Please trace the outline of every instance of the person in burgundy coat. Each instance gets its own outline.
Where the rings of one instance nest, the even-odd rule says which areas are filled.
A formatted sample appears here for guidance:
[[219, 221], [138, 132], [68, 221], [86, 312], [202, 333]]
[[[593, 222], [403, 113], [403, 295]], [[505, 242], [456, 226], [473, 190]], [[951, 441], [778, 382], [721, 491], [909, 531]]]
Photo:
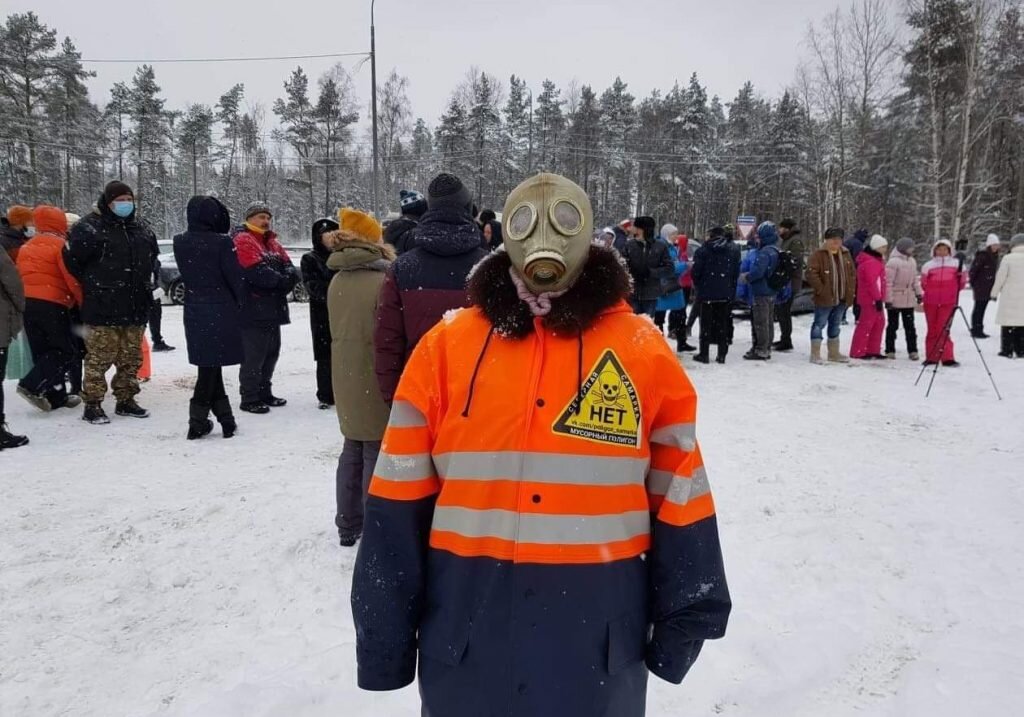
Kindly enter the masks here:
[[470, 305], [465, 283], [473, 267], [488, 255], [481, 245], [480, 230], [474, 219], [472, 196], [458, 177], [443, 172], [433, 180], [428, 189], [428, 210], [416, 228], [415, 248], [400, 256], [388, 271], [379, 298], [375, 338], [375, 370], [383, 399], [390, 404], [407, 361], [419, 341], [449, 311]]

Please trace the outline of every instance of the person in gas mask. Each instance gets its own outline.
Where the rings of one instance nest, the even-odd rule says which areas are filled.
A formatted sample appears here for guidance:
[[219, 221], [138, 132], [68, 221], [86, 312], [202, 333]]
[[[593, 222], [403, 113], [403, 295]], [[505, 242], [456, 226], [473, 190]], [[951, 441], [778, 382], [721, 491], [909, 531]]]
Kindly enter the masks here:
[[648, 671], [673, 683], [681, 682], [706, 640], [723, 636], [731, 605], [722, 562], [714, 505], [695, 432], [697, 394], [674, 353], [652, 323], [631, 311], [629, 275], [613, 250], [591, 245], [593, 214], [585, 191], [564, 177], [542, 173], [515, 188], [504, 207], [506, 251], [488, 255], [468, 280], [472, 306], [433, 327], [414, 351], [398, 387], [369, 495], [352, 591], [360, 687], [370, 690], [396, 690], [414, 681], [417, 661], [424, 714], [470, 717], [486, 714], [639, 717], [645, 710]]
[[87, 352], [84, 371], [83, 398], [85, 405], [83, 420], [93, 424], [110, 423], [101, 405], [108, 389], [105, 375], [112, 365], [118, 369], [111, 386], [116, 399], [116, 415], [144, 419], [150, 414], [134, 400], [140, 391], [138, 373], [142, 363], [142, 341], [153, 300], [151, 286], [159, 251], [155, 234], [145, 222], [137, 216], [134, 191], [121, 181], [113, 181], [107, 184], [94, 212], [77, 223], [71, 231], [64, 257], [68, 270], [81, 284], [83, 295], [81, 315]]

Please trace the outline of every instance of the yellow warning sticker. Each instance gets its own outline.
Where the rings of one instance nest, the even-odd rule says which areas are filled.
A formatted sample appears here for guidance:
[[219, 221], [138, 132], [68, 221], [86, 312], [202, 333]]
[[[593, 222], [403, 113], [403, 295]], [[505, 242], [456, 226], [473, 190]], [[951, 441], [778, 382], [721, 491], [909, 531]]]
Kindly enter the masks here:
[[588, 379], [584, 382], [580, 396], [575, 396], [551, 428], [554, 433], [596, 442], [639, 448], [642, 421], [640, 404], [635, 387], [615, 353], [610, 349], [605, 351], [594, 367]]

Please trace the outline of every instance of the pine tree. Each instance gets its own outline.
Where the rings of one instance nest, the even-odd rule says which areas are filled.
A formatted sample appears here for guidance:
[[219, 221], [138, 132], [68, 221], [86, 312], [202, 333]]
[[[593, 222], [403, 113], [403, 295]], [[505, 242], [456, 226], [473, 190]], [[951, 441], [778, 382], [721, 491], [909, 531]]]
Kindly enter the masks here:
[[284, 140], [293, 150], [299, 158], [301, 167], [305, 175], [304, 181], [308, 192], [308, 221], [312, 221], [316, 216], [314, 177], [314, 158], [317, 134], [313, 107], [309, 98], [309, 86], [308, 77], [300, 66], [284, 84], [285, 98], [276, 100], [273, 109], [281, 122], [283, 128], [275, 133], [277, 137]]
[[179, 153], [187, 159], [191, 174], [191, 190], [193, 195], [199, 194], [199, 167], [200, 161], [206, 166], [212, 146], [212, 130], [214, 122], [214, 115], [212, 109], [205, 105], [199, 104], [192, 104], [188, 109], [178, 129], [177, 138]]
[[456, 95], [453, 95], [436, 131], [435, 138], [440, 156], [442, 170], [461, 175], [468, 175], [467, 168], [471, 173], [472, 169], [471, 159], [472, 149], [470, 142], [467, 112]]
[[235, 170], [235, 163], [240, 137], [241, 105], [245, 92], [243, 84], [237, 84], [221, 96], [215, 109], [215, 119], [224, 126], [224, 139], [227, 144], [226, 152], [228, 160], [227, 166], [224, 172], [224, 182], [222, 192], [223, 201], [228, 208], [232, 208], [231, 197], [231, 186]]
[[[143, 211], [148, 207], [147, 167], [157, 168], [162, 172], [165, 167], [164, 159], [169, 131], [164, 107], [166, 102], [158, 96], [162, 89], [156, 84], [155, 73], [151, 65], [143, 65], [137, 69], [130, 88], [128, 113], [133, 126], [129, 136], [132, 152], [135, 156], [136, 174], [136, 202]], [[161, 192], [167, 193], [167, 187], [161, 182]], [[167, 200], [165, 193], [162, 201]]]
[[3, 61], [0, 65], [0, 93], [7, 101], [7, 108], [11, 115], [8, 119], [10, 136], [27, 147], [29, 168], [27, 174], [28, 190], [24, 195], [29, 202], [40, 201], [40, 181], [38, 159], [40, 144], [44, 134], [42, 112], [53, 81], [54, 58], [52, 54], [56, 48], [57, 32], [43, 24], [33, 12], [10, 15], [0, 33]]
[[[85, 71], [81, 63], [81, 55], [69, 37], [64, 39], [59, 56], [55, 60], [55, 68], [52, 91], [47, 100], [47, 116], [52, 127], [51, 135], [60, 139], [63, 166], [60, 199], [60, 206], [78, 206], [86, 203], [86, 194], [91, 199], [99, 172], [97, 149], [102, 136], [98, 130], [99, 111], [90, 100], [85, 82], [96, 74]], [[87, 184], [84, 192], [76, 192], [73, 170], [77, 164], [83, 164], [91, 170], [92, 181]]]
[[473, 172], [473, 184], [475, 188], [475, 198], [481, 207], [487, 206], [492, 199], [493, 176], [488, 157], [495, 154], [500, 135], [501, 121], [498, 113], [496, 89], [487, 73], [482, 73], [474, 84], [473, 91], [473, 102], [466, 119], [468, 132], [471, 139], [474, 163]]
[[551, 80], [544, 80], [541, 93], [537, 99], [537, 109], [535, 115], [536, 137], [538, 152], [537, 170], [550, 172], [558, 172], [560, 168], [560, 151], [566, 124], [563, 112], [561, 94], [556, 85]]
[[600, 102], [602, 117], [602, 142], [603, 166], [605, 173], [599, 205], [607, 222], [615, 222], [632, 214], [634, 188], [632, 179], [634, 163], [627, 150], [637, 126], [637, 113], [634, 104], [635, 98], [628, 91], [628, 85], [618, 76], [612, 86], [602, 94]]

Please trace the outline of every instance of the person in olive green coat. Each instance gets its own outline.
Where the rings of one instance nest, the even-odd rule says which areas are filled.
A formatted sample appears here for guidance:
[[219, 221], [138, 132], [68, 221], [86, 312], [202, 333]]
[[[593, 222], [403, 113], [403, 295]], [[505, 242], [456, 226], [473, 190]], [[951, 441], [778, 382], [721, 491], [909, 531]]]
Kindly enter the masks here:
[[382, 226], [367, 214], [348, 208], [339, 211], [339, 230], [324, 235], [323, 242], [331, 252], [327, 262], [328, 269], [337, 272], [329, 285], [327, 299], [332, 345], [332, 380], [336, 408], [342, 433], [345, 439], [336, 474], [337, 510], [335, 519], [341, 546], [352, 547], [362, 534], [363, 507], [391, 409], [381, 396], [374, 368], [374, 331], [378, 296], [388, 268], [395, 257], [393, 249], [382, 242]]

